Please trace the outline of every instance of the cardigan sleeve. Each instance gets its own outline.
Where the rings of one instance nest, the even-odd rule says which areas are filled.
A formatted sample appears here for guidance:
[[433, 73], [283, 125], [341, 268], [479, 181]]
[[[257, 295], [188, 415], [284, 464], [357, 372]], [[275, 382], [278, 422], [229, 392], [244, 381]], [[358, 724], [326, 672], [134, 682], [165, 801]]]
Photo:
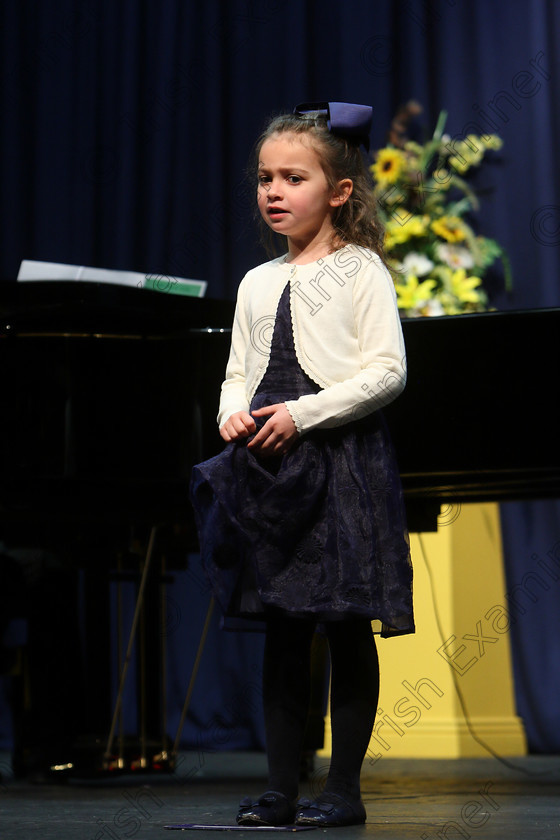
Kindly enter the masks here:
[[[389, 273], [383, 265], [376, 261], [366, 267], [354, 284], [352, 302], [354, 327], [357, 338], [359, 357], [359, 368], [355, 375], [333, 384], [314, 394], [304, 396], [286, 403], [298, 431], [302, 434], [316, 428], [326, 428], [339, 426], [360, 418], [375, 411], [394, 400], [404, 389], [406, 381], [406, 358], [404, 341], [393, 281]], [[336, 324], [333, 331], [333, 343], [336, 339]]]
[[232, 329], [231, 346], [224, 380], [221, 389], [218, 418], [217, 418], [220, 429], [230, 416], [236, 412], [249, 410], [246, 388], [245, 359], [250, 338], [250, 332], [244, 299], [244, 281], [239, 286]]

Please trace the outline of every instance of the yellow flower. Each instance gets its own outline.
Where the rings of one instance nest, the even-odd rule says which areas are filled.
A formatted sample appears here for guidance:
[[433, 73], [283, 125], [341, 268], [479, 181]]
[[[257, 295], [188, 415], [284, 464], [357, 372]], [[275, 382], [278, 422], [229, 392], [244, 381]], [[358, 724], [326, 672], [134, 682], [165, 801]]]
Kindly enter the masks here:
[[480, 300], [480, 295], [476, 288], [481, 285], [481, 278], [474, 276], [467, 277], [465, 269], [458, 269], [451, 277], [451, 289], [456, 298], [461, 302], [468, 303], [478, 303]]
[[443, 167], [439, 167], [433, 172], [432, 179], [432, 189], [437, 191], [438, 190], [445, 191], [451, 186], [452, 174], [449, 170]]
[[431, 293], [437, 284], [435, 280], [429, 279], [419, 283], [418, 279], [415, 275], [411, 274], [407, 276], [405, 284], [399, 283], [395, 283], [395, 289], [397, 294], [398, 308], [402, 310], [412, 310], [423, 304], [431, 298]]
[[401, 225], [398, 221], [389, 220], [386, 225], [385, 234], [385, 242], [384, 242], [386, 249], [391, 250], [396, 245], [401, 244], [406, 241], [407, 237], [404, 233], [404, 225]]
[[424, 236], [427, 230], [426, 223], [426, 217], [415, 215], [405, 223], [404, 227], [407, 231], [407, 238], [414, 236]]
[[444, 215], [438, 219], [434, 220], [431, 225], [432, 230], [439, 236], [449, 242], [454, 243], [462, 241], [466, 238], [465, 229], [463, 223], [459, 217], [455, 216], [450, 216]]
[[485, 148], [492, 150], [499, 150], [503, 147], [503, 142], [501, 138], [497, 135], [484, 135], [480, 138]]
[[406, 159], [404, 155], [400, 150], [391, 148], [385, 148], [378, 151], [376, 163], [371, 166], [371, 170], [377, 182], [381, 184], [391, 184], [397, 181], [406, 164]]
[[456, 156], [449, 157], [449, 162], [454, 169], [461, 174], [465, 174], [470, 167], [470, 163], [464, 159]]
[[463, 140], [457, 143], [452, 144], [448, 144], [447, 148], [455, 153], [449, 159], [449, 163], [458, 171], [463, 174], [472, 166], [479, 165], [484, 155], [484, 144], [481, 138], [475, 135], [470, 134]]
[[425, 217], [416, 215], [403, 216], [402, 221], [393, 218], [389, 220], [386, 226], [385, 239], [385, 247], [389, 251], [395, 246], [406, 242], [412, 237], [420, 237], [426, 234], [427, 229]]
[[388, 229], [385, 230], [384, 245], [385, 249], [389, 254], [393, 248], [405, 241], [400, 238], [398, 230], [393, 231]]

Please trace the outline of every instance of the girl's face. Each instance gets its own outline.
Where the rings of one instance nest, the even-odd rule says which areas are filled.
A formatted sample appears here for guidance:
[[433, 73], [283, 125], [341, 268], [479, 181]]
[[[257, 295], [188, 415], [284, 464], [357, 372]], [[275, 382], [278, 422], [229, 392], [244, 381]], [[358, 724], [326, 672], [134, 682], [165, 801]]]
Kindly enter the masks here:
[[317, 154], [309, 144], [294, 133], [282, 133], [265, 141], [261, 148], [259, 160], [257, 200], [260, 214], [273, 231], [286, 235], [293, 242], [304, 246], [325, 235], [328, 239], [332, 233], [332, 216], [334, 209], [346, 200], [345, 190], [335, 192], [329, 186]]

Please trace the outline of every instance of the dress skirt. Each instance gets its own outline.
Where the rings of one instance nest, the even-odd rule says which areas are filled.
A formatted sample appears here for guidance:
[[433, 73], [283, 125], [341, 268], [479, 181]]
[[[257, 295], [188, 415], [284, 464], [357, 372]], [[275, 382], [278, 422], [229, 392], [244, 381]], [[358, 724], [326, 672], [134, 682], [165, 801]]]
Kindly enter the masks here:
[[[258, 458], [246, 448], [251, 437], [228, 444], [219, 455], [192, 468], [191, 495], [199, 536], [202, 564], [225, 617], [264, 619], [270, 610], [280, 610], [295, 617], [313, 619], [320, 623], [359, 617], [371, 619], [375, 631], [386, 637], [414, 632], [412, 597], [412, 570], [401, 485], [395, 457], [380, 411], [334, 429], [316, 430], [303, 435], [283, 457]], [[299, 366], [294, 347], [289, 302], [289, 285], [279, 301], [268, 367], [252, 401], [250, 411], [320, 390]], [[260, 428], [268, 418], [263, 416], [256, 425]]]

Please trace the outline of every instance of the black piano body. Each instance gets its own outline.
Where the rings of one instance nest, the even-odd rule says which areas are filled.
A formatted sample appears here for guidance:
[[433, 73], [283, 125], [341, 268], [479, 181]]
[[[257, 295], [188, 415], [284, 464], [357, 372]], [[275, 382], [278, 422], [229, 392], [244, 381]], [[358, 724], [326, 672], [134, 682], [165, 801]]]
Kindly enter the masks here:
[[3, 367], [0, 503], [14, 512], [31, 508], [48, 512], [49, 519], [120, 515], [124, 511], [141, 516], [187, 516], [186, 489], [190, 467], [199, 455], [216, 447], [219, 440], [215, 422], [219, 387], [232, 317], [232, 304], [104, 284], [43, 282], [0, 285], [0, 351]]
[[399, 461], [405, 495], [410, 511], [410, 530], [429, 528], [430, 505], [437, 504], [557, 498], [560, 494], [560, 452], [555, 394], [560, 352], [560, 308], [522, 311], [494, 312], [403, 321], [408, 363], [408, 379], [405, 391], [385, 412]]
[[[6, 509], [42, 498], [42, 503], [54, 504], [67, 486], [70, 508], [79, 506], [83, 493], [92, 493], [92, 510], [111, 509], [116, 495], [121, 505], [162, 511], [183, 509], [185, 488], [192, 463], [219, 450], [221, 444], [215, 424], [220, 383], [226, 363], [233, 312], [232, 302], [179, 296], [106, 284], [44, 281], [0, 285], [0, 358], [3, 377], [0, 498]], [[407, 503], [519, 499], [559, 496], [560, 473], [555, 402], [559, 350], [560, 308], [517, 312], [494, 312], [403, 321], [408, 363], [408, 383], [403, 395], [384, 409], [398, 457]]]

